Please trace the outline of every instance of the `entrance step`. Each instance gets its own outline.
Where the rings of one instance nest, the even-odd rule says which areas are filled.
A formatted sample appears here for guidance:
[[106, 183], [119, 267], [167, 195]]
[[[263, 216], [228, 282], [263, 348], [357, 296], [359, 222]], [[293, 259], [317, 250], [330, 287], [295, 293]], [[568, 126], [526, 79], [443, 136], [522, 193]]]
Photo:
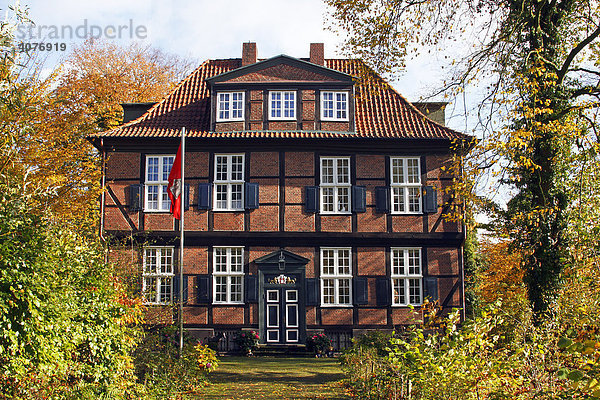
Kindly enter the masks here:
[[268, 345], [262, 344], [253, 352], [257, 356], [285, 357], [310, 357], [314, 355], [307, 351], [305, 345]]

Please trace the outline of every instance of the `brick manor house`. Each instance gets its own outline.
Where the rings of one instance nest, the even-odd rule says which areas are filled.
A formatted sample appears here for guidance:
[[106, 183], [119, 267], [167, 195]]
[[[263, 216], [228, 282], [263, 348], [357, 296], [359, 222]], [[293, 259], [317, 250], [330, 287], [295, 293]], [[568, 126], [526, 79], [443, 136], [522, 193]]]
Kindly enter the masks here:
[[464, 307], [463, 272], [463, 229], [460, 223], [443, 219], [454, 198], [447, 190], [453, 181], [444, 166], [451, 164], [451, 143], [471, 138], [444, 126], [444, 103], [424, 103], [413, 105], [359, 60], [324, 58], [323, 43], [310, 44], [310, 58], [297, 58], [281, 55], [258, 61], [256, 43], [243, 43], [242, 58], [207, 60], [158, 103], [124, 104], [125, 118], [122, 126], [88, 137], [103, 156], [102, 235], [115, 239], [109, 253], [110, 260], [128, 264], [148, 305], [148, 322], [171, 322], [175, 316], [178, 287], [179, 224], [168, 211], [167, 180], [180, 140], [181, 127], [186, 127], [184, 285], [183, 323], [188, 333], [203, 337], [249, 329], [259, 331], [261, 344], [292, 345], [304, 344], [308, 333], [326, 332], [338, 348], [346, 346], [351, 337], [370, 329], [390, 330], [412, 321], [410, 305], [418, 309], [427, 296], [447, 309]]

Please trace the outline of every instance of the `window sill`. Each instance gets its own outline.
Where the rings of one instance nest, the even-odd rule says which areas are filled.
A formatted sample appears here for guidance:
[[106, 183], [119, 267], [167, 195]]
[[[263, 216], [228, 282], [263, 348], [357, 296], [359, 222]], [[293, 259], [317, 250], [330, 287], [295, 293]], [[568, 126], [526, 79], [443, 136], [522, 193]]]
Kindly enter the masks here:
[[246, 210], [242, 208], [243, 209], [212, 209], [213, 212], [243, 212]]
[[394, 308], [399, 308], [420, 307], [422, 306], [422, 302], [421, 304], [392, 304], [391, 306]]
[[213, 302], [212, 305], [215, 306], [243, 306], [246, 304], [243, 302], [227, 302], [229, 303], [223, 302]]
[[146, 210], [143, 210], [144, 213], [153, 213], [157, 214], [160, 213], [169, 214], [170, 212], [170, 210], [159, 210], [150, 209]]
[[320, 307], [323, 308], [352, 308], [355, 306], [351, 304], [321, 304]]
[[224, 122], [243, 122], [246, 120], [242, 117], [241, 119], [225, 119], [221, 120], [217, 119], [216, 121], [217, 123]]
[[297, 120], [298, 119], [294, 117], [290, 118], [277, 118], [271, 117], [267, 120], [271, 121], [286, 122], [284, 121], [292, 122], [296, 122]]
[[338, 215], [351, 216], [352, 214], [352, 212], [320, 212], [319, 215], [326, 215], [324, 216], [334, 215], [332, 216]]
[[426, 214], [422, 212], [421, 212], [390, 212], [391, 215], [414, 215], [421, 216]]
[[321, 121], [324, 122], [349, 122], [349, 120], [348, 118], [344, 119], [326, 118], [321, 118]]

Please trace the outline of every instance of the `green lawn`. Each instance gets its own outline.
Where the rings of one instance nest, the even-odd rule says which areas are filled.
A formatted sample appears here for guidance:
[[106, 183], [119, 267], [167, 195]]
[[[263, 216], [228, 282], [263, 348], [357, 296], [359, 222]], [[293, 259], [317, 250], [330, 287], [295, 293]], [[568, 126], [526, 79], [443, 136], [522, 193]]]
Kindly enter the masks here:
[[312, 358], [226, 357], [221, 357], [218, 369], [209, 376], [210, 384], [198, 393], [198, 398], [209, 399], [347, 399], [343, 389], [339, 381], [343, 378], [338, 359]]

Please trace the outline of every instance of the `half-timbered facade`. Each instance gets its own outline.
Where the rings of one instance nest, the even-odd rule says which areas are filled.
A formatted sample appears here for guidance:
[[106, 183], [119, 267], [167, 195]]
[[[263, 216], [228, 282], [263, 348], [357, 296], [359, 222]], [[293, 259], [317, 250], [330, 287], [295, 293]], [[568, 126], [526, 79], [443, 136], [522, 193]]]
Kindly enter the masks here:
[[454, 198], [449, 190], [453, 177], [448, 174], [452, 143], [467, 137], [428, 118], [358, 60], [324, 59], [323, 44], [311, 44], [308, 60], [281, 55], [258, 62], [255, 43], [244, 43], [242, 59], [207, 60], [160, 102], [125, 106], [126, 121], [121, 127], [89, 137], [104, 157], [105, 192], [102, 202], [102, 235], [130, 241], [126, 247], [112, 246], [110, 257], [129, 266], [148, 305], [148, 320], [170, 321], [178, 285], [179, 225], [168, 212], [167, 179], [179, 142], [181, 127], [187, 129], [185, 173], [186, 177], [183, 320], [187, 331], [206, 335], [250, 329], [259, 331], [262, 344], [303, 344], [309, 332], [322, 331], [342, 342], [367, 329], [390, 329], [411, 322], [411, 305], [417, 310], [427, 296], [437, 301], [446, 309], [463, 306], [462, 225], [442, 218]]

